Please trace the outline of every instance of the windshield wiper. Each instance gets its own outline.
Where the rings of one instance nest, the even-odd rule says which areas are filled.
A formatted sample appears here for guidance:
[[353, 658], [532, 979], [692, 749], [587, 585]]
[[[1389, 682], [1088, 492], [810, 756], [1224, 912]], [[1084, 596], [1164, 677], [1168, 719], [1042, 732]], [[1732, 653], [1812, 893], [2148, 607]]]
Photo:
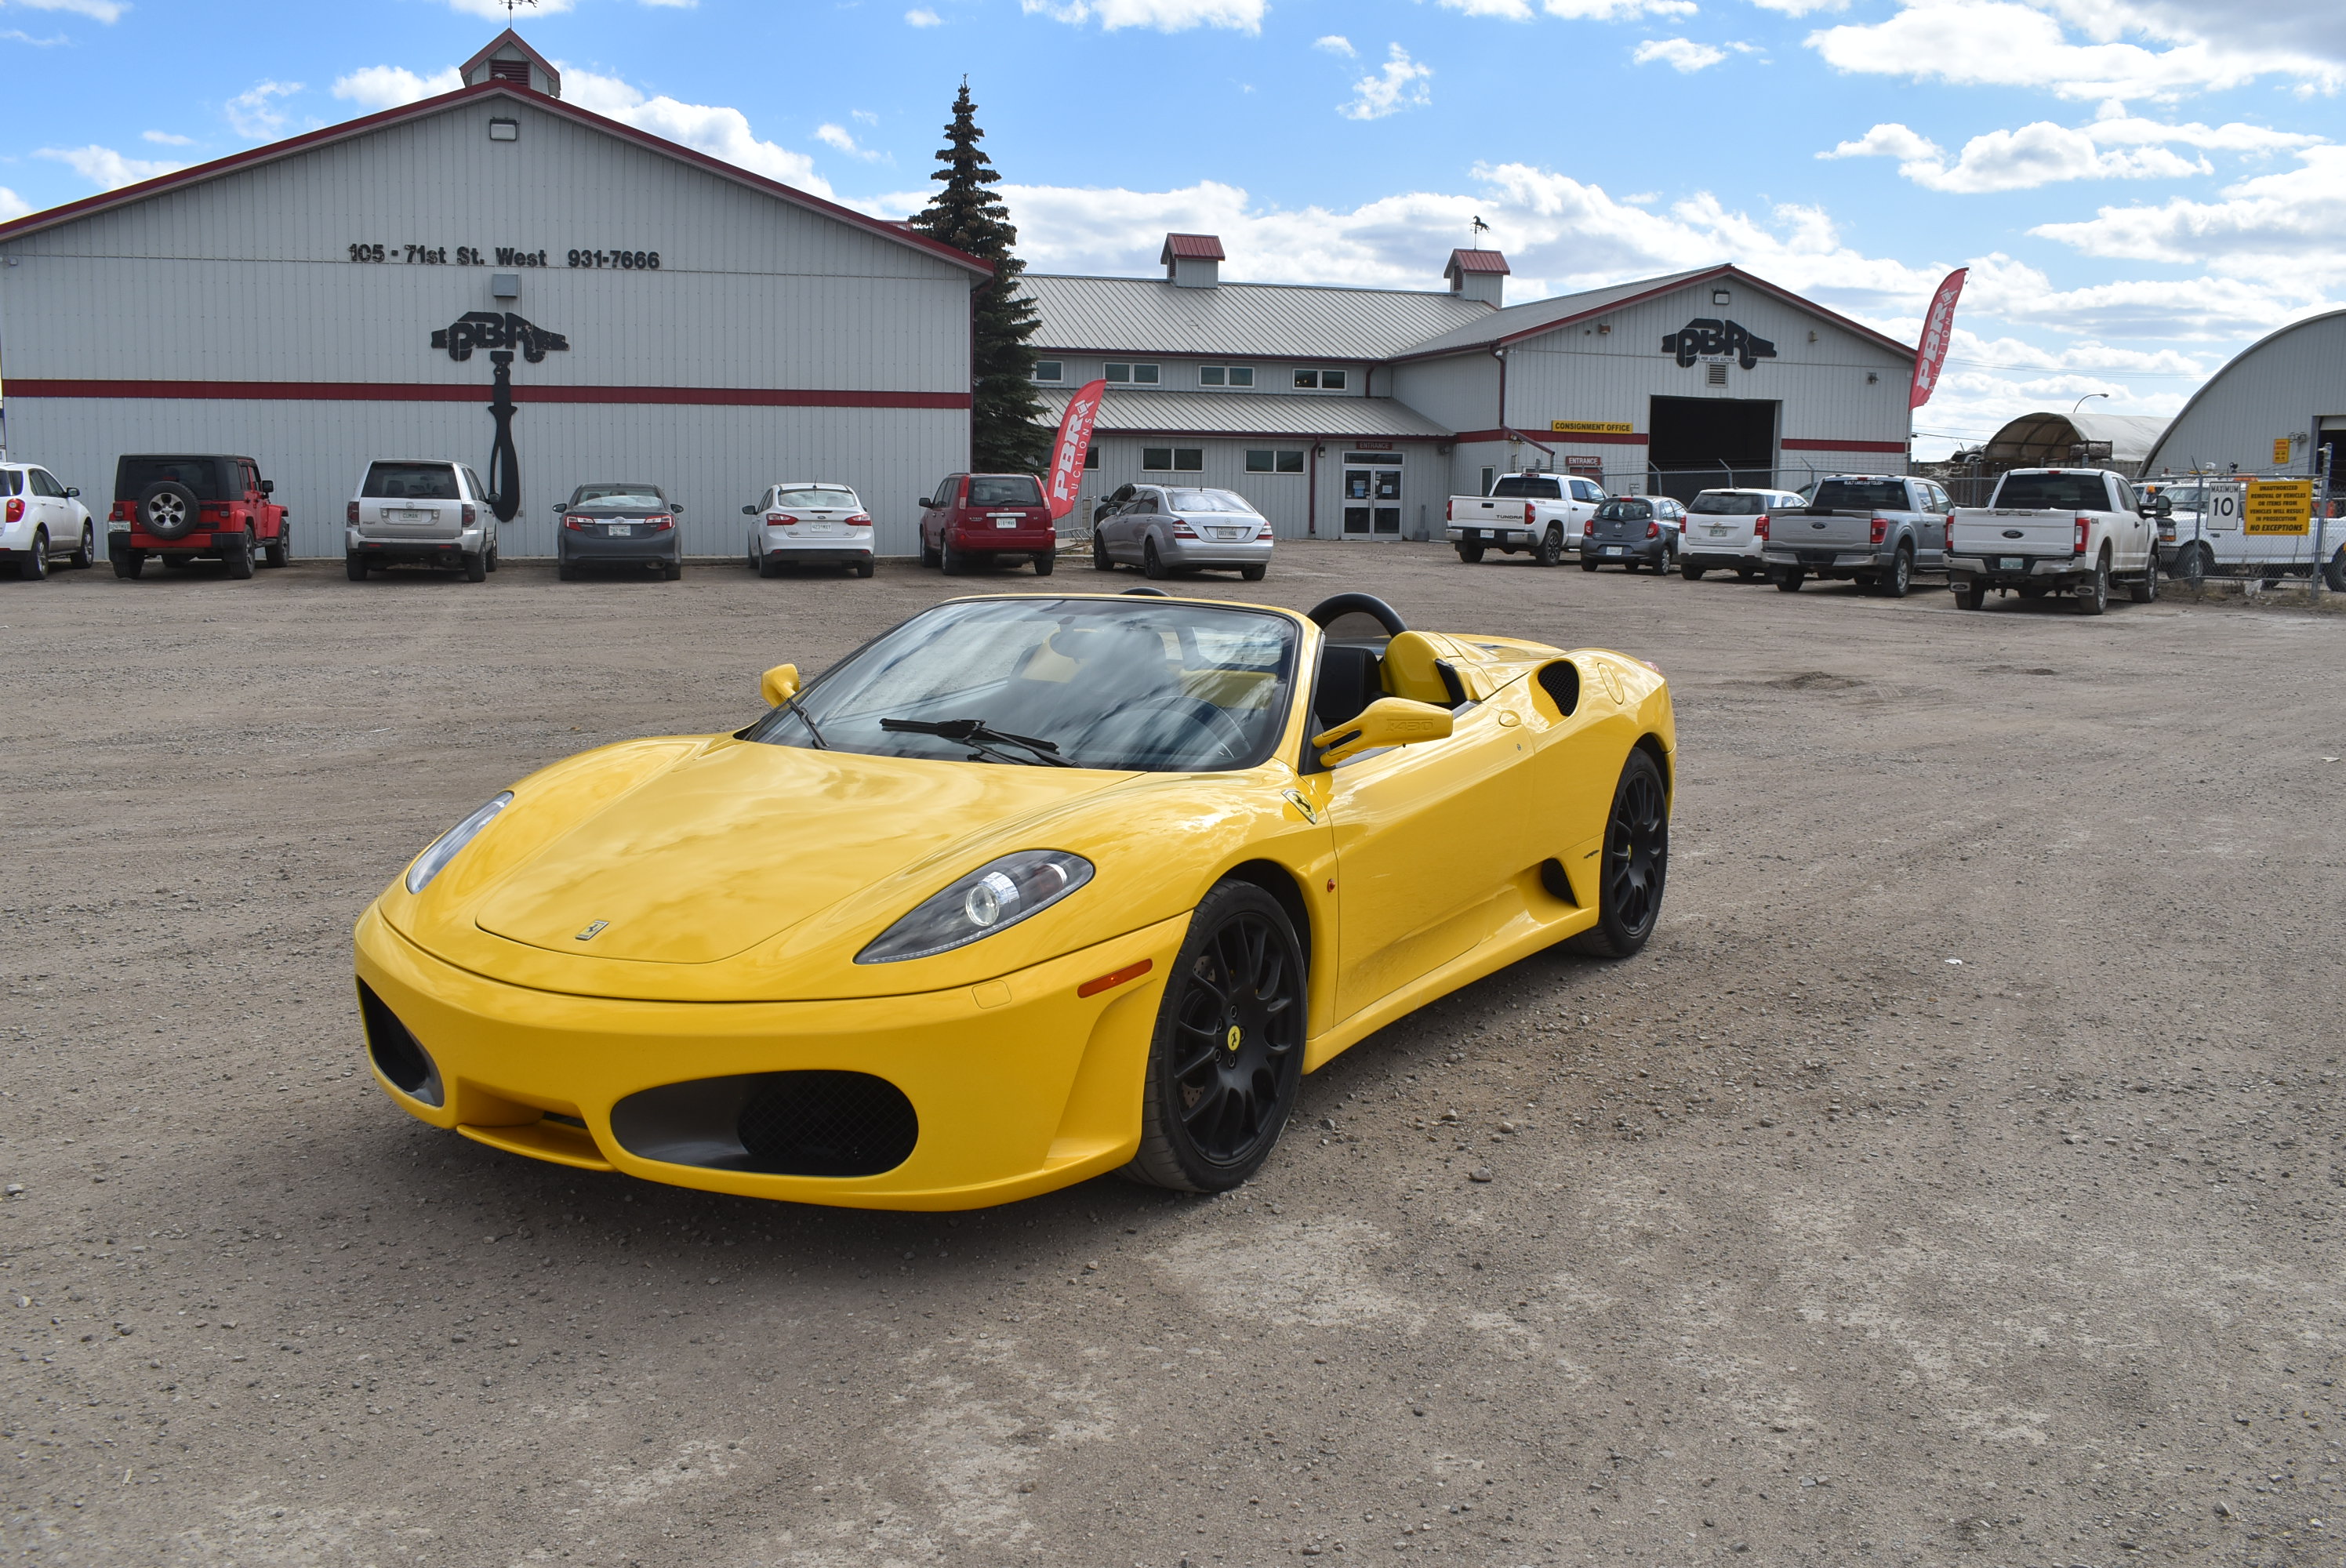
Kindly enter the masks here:
[[801, 705], [796, 695], [783, 697], [782, 706], [803, 725], [817, 748], [829, 749], [828, 743], [814, 722]]
[[[1053, 742], [994, 729], [981, 719], [963, 718], [937, 721], [883, 718], [879, 724], [883, 731], [932, 735], [959, 743], [969, 744], [1005, 759], [1063, 767], [1076, 766], [1070, 759], [1058, 755], [1059, 748]], [[1033, 754], [1028, 758], [1020, 758], [989, 748], [1005, 745], [1019, 747]]]

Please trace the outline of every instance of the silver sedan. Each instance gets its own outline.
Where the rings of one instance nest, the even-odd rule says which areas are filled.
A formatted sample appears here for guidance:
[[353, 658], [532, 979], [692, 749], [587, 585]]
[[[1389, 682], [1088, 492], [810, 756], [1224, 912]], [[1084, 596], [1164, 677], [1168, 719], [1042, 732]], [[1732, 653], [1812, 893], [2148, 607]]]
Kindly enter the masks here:
[[1093, 565], [1097, 571], [1112, 571], [1117, 564], [1138, 565], [1151, 580], [1198, 568], [1233, 569], [1250, 582], [1263, 578], [1275, 544], [1271, 525], [1246, 499], [1229, 490], [1185, 486], [1137, 485], [1130, 499], [1094, 523]]

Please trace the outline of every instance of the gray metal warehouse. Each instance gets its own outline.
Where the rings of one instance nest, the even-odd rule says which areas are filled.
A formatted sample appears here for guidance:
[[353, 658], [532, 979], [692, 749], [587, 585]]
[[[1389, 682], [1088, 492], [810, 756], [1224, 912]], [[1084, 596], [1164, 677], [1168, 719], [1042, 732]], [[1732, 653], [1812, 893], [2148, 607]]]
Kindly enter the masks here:
[[737, 555], [744, 535], [740, 507], [776, 480], [843, 480], [872, 502], [882, 552], [914, 550], [913, 497], [968, 461], [971, 290], [990, 270], [947, 247], [564, 103], [555, 69], [508, 30], [466, 65], [462, 89], [0, 225], [0, 348], [10, 450], [79, 486], [102, 519], [119, 453], [230, 451], [256, 457], [293, 514], [298, 553], [340, 555], [343, 510], [371, 457], [445, 457], [489, 468], [491, 364], [455, 327], [468, 318], [535, 327], [510, 367], [521, 505], [502, 531], [505, 555], [552, 555], [557, 503], [585, 480], [654, 481], [680, 501], [689, 552]]
[[[2332, 476], [2346, 455], [2346, 310], [2312, 316], [2270, 334], [2236, 356], [2197, 392], [2168, 425], [2143, 464], [2143, 473], [2212, 472], [2312, 475], [2321, 473], [2321, 453], [2327, 450]], [[2333, 482], [2333, 493], [2346, 485]]]

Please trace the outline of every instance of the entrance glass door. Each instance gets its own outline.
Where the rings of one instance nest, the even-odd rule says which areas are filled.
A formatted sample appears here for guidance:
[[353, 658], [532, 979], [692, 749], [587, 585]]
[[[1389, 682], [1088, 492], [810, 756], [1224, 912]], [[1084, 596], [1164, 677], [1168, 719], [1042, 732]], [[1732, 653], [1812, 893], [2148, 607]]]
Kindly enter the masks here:
[[1342, 536], [1348, 538], [1400, 538], [1402, 533], [1402, 454], [1396, 453], [1348, 453], [1343, 458], [1343, 486]]

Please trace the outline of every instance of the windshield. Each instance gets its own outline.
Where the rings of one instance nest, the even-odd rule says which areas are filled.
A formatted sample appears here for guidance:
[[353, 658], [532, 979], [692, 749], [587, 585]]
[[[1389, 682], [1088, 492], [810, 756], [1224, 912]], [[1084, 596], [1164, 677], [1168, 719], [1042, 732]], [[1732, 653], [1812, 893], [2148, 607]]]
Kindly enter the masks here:
[[2168, 501], [2174, 509], [2199, 509], [2205, 505], [2205, 491], [2198, 488], [2170, 488], [2160, 492], [2160, 498]]
[[660, 508], [666, 504], [655, 486], [616, 484], [592, 484], [581, 486], [572, 503], [573, 506], [596, 506], [617, 508]]
[[459, 498], [454, 465], [443, 463], [376, 463], [371, 465], [361, 492], [363, 498], [454, 500]]
[[1490, 494], [1499, 498], [1561, 499], [1561, 492], [1558, 480], [1551, 476], [1509, 475], [1498, 479]]
[[1607, 502], [1598, 507], [1595, 515], [1599, 519], [1608, 521], [1632, 521], [1647, 520], [1653, 516], [1653, 508], [1646, 502], [1616, 500]]
[[1157, 771], [1218, 770], [1252, 766], [1270, 755], [1287, 719], [1299, 633], [1294, 620], [1270, 613], [1178, 603], [1023, 598], [950, 603], [923, 613], [866, 646], [745, 733], [752, 741], [800, 747], [821, 744], [831, 749], [875, 755], [1017, 764], [1036, 760], [1030, 748], [982, 735], [964, 739], [882, 728], [882, 719], [932, 723], [978, 719], [989, 734], [1049, 742], [1059, 758], [1083, 768]]
[[1994, 507], [2001, 509], [2035, 509], [2102, 511], [2109, 508], [2108, 494], [2100, 472], [2014, 473], [2004, 476], [1993, 501]]
[[1037, 506], [1043, 504], [1040, 490], [1035, 479], [1024, 475], [972, 476], [969, 483], [967, 504], [971, 506]]
[[1810, 508], [1821, 512], [1846, 510], [1906, 510], [1910, 500], [1903, 482], [1894, 479], [1875, 480], [1826, 480], [1818, 484]]
[[1229, 513], [1251, 514], [1254, 509], [1240, 497], [1230, 492], [1217, 490], [1178, 489], [1168, 492], [1168, 510], [1177, 513]]
[[1708, 515], [1760, 515], [1767, 512], [1766, 498], [1761, 495], [1724, 492], [1707, 492], [1698, 495], [1689, 506], [1692, 514]]
[[847, 487], [818, 485], [783, 488], [776, 492], [775, 504], [779, 507], [821, 510], [861, 510], [860, 500], [854, 492]]

